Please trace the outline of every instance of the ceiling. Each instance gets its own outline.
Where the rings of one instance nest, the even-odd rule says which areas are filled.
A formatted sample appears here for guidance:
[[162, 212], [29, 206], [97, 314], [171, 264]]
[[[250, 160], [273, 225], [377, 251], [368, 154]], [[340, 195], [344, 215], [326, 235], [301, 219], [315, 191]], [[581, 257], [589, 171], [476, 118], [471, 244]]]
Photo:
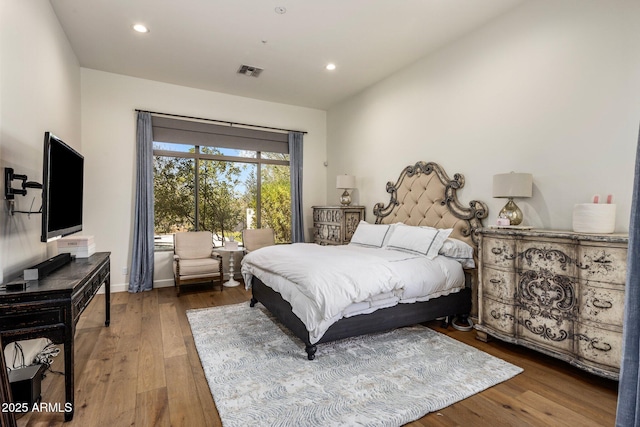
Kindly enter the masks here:
[[[525, 0], [49, 0], [82, 67], [185, 86], [292, 105], [325, 109], [416, 61], [442, 46], [470, 32]], [[242, 64], [264, 68], [258, 78], [236, 73]], [[131, 26], [136, 23], [144, 23], [151, 32], [144, 34], [136, 33]], [[329, 61], [337, 64], [334, 72], [324, 69]]]

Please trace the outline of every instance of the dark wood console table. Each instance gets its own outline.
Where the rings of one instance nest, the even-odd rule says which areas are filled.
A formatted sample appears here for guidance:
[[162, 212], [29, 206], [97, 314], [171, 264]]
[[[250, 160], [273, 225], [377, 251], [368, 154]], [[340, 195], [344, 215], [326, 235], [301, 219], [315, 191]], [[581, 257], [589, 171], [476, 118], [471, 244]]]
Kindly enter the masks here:
[[66, 422], [73, 418], [74, 400], [74, 339], [75, 327], [80, 315], [101, 286], [105, 284], [105, 307], [106, 315], [105, 326], [109, 326], [110, 320], [110, 252], [98, 252], [87, 258], [78, 258], [42, 279], [34, 281], [28, 281], [25, 289], [15, 290], [0, 290], [0, 335], [3, 347], [14, 341], [45, 337], [57, 344], [64, 344], [65, 380], [65, 400], [71, 410], [63, 414]]

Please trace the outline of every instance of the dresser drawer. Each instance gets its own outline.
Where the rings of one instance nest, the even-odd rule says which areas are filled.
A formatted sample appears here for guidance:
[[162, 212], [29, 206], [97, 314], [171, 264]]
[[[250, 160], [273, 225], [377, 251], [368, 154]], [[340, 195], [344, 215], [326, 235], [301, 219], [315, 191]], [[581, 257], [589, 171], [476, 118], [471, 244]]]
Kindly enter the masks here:
[[109, 264], [105, 264], [104, 266], [86, 281], [82, 286], [77, 289], [72, 296], [73, 318], [75, 322], [79, 317], [102, 285], [107, 279], [109, 275]]
[[3, 310], [3, 314], [0, 314], [0, 331], [16, 329], [34, 329], [59, 324], [65, 323], [65, 307], [60, 305], [55, 306], [50, 304], [16, 305], [10, 310]]
[[520, 269], [539, 270], [546, 270], [559, 275], [574, 276], [576, 268], [574, 258], [575, 247], [569, 243], [565, 244], [557, 242], [533, 241], [523, 240], [519, 246], [519, 251], [518, 256]]
[[625, 284], [626, 280], [626, 271], [627, 249], [619, 247], [587, 246], [580, 246], [578, 250], [578, 255], [577, 259], [579, 274], [582, 279], [588, 280], [620, 284]]
[[508, 271], [498, 270], [494, 268], [486, 267], [482, 270], [482, 291], [483, 295], [491, 296], [497, 299], [513, 303], [516, 291], [515, 290], [516, 283], [515, 274], [513, 271]]
[[580, 320], [590, 322], [600, 323], [615, 326], [622, 326], [624, 311], [624, 288], [618, 288], [595, 286], [593, 284], [598, 282], [586, 282], [582, 281], [580, 285]]
[[487, 266], [498, 267], [505, 269], [510, 269], [514, 268], [516, 255], [516, 249], [515, 240], [511, 239], [505, 239], [489, 237], [490, 238], [484, 237], [482, 240], [482, 263]]
[[545, 348], [552, 351], [568, 354], [574, 353], [573, 334], [574, 336], [574, 320], [562, 319], [557, 320], [537, 315], [532, 315], [528, 312], [520, 310], [518, 330], [518, 337], [527, 341], [537, 343], [538, 347]]
[[577, 323], [577, 328], [575, 337], [578, 348], [577, 353], [580, 358], [618, 369], [620, 368], [622, 352], [622, 332], [620, 331], [606, 329], [589, 326], [581, 323]]
[[506, 304], [485, 296], [482, 302], [482, 317], [481, 321], [482, 325], [493, 329], [501, 333], [511, 336], [515, 336], [516, 326], [515, 312], [516, 308], [513, 304]]

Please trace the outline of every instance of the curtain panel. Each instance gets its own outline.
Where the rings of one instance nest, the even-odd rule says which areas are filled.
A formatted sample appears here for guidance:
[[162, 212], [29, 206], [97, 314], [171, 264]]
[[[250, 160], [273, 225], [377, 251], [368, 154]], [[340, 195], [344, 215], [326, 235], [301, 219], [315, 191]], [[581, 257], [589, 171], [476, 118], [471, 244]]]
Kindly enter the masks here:
[[299, 243], [305, 241], [304, 234], [303, 216], [302, 193], [303, 163], [303, 133], [299, 132], [290, 132], [288, 140], [289, 147], [290, 165], [291, 197], [292, 232], [291, 237], [292, 243]]
[[137, 165], [135, 186], [136, 190], [134, 212], [134, 218], [133, 241], [131, 267], [129, 286], [129, 292], [138, 292], [151, 290], [153, 286], [154, 256], [154, 203], [153, 180], [153, 136], [151, 114], [147, 112], [138, 112], [137, 118], [136, 159]]
[[625, 310], [623, 326], [623, 350], [618, 393], [618, 399], [616, 419], [616, 426], [621, 427], [640, 426], [640, 297], [640, 164], [640, 136], [639, 139], [636, 160], [629, 232], [629, 242], [627, 266], [627, 277], [625, 291]]

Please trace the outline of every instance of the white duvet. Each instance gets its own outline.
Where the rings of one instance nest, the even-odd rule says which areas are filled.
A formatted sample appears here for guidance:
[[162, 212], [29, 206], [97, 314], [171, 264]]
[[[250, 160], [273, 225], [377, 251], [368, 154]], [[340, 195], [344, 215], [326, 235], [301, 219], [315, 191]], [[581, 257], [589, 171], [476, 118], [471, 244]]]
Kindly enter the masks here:
[[440, 256], [430, 260], [423, 256], [389, 249], [367, 248], [353, 245], [337, 246], [323, 246], [305, 243], [269, 246], [247, 254], [242, 261], [242, 274], [248, 288], [254, 275], [280, 294], [293, 307], [293, 313], [301, 319], [309, 332], [310, 343], [316, 343], [331, 325], [341, 318], [370, 312], [401, 303], [409, 303], [426, 300], [458, 291], [464, 288], [465, 282], [462, 266], [454, 260]]

